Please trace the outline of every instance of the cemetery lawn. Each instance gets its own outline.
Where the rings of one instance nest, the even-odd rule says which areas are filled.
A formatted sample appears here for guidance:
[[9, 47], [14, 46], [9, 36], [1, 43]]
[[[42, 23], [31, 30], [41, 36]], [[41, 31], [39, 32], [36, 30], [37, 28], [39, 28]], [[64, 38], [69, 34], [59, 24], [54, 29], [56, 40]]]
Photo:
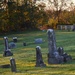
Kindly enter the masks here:
[[[56, 36], [56, 39], [57, 47], [61, 47], [59, 46], [63, 47], [65, 52], [71, 55], [73, 60], [70, 62], [65, 63], [61, 64], [48, 64], [47, 60], [48, 58], [47, 59], [48, 48], [48, 44], [47, 31], [34, 31], [24, 32], [18, 33], [7, 35], [6, 34], [2, 36], [0, 36], [0, 75], [75, 75], [75, 32], [69, 31], [71, 32], [65, 31], [60, 31], [56, 30], [55, 32]], [[8, 38], [9, 44], [12, 40], [12, 38], [16, 36], [18, 38], [18, 42], [16, 44], [16, 48], [10, 50], [13, 52], [13, 56], [7, 57], [3, 57], [4, 46], [4, 42], [3, 38], [4, 36], [8, 36]], [[36, 46], [41, 46], [41, 49], [43, 60], [46, 65], [46, 67], [35, 67], [36, 63]], [[10, 64], [10, 59], [11, 57], [15, 58], [17, 70], [17, 73], [13, 73], [11, 72], [11, 68], [1, 68], [1, 64], [2, 65]], [[42, 38], [44, 42], [41, 44], [35, 44], [34, 41], [36, 38]], [[27, 46], [23, 46], [23, 42], [26, 42]]]

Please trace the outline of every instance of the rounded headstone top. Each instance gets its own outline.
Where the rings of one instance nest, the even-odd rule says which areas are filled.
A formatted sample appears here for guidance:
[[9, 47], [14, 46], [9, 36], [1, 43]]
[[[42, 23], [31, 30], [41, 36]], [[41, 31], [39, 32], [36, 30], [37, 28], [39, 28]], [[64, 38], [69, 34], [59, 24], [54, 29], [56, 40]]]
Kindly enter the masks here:
[[12, 60], [14, 58], [12, 57], [9, 59]]
[[9, 45], [10, 50], [11, 49], [16, 47], [16, 44], [14, 42], [10, 42]]
[[60, 47], [58, 48], [62, 50], [63, 48], [64, 47]]
[[4, 39], [8, 38], [6, 37], [5, 35]]
[[53, 32], [53, 29], [48, 29], [47, 32]]
[[13, 37], [13, 39], [17, 39], [17, 37]]
[[41, 49], [41, 47], [39, 46], [37, 46], [35, 47]]

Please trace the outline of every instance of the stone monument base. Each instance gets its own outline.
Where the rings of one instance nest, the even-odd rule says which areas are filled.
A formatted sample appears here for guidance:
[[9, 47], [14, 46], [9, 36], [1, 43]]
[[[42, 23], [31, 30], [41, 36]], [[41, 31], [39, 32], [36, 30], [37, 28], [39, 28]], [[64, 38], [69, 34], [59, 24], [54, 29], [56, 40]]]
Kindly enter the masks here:
[[64, 59], [63, 56], [51, 57], [50, 56], [48, 53], [48, 64], [60, 64], [64, 63]]
[[73, 60], [72, 59], [71, 55], [69, 55], [66, 53], [63, 54], [64, 60], [64, 62], [68, 62]]
[[49, 58], [48, 60], [48, 64], [62, 64], [63, 63], [63, 59], [58, 59], [60, 58], [56, 59], [58, 58]]
[[11, 56], [14, 54], [10, 52], [12, 51], [4, 51], [3, 57], [4, 55], [4, 57]]
[[56, 57], [50, 57], [48, 53], [48, 64], [61, 64], [66, 62], [70, 62], [72, 59], [72, 57], [66, 53], [62, 54], [64, 55], [60, 55]]

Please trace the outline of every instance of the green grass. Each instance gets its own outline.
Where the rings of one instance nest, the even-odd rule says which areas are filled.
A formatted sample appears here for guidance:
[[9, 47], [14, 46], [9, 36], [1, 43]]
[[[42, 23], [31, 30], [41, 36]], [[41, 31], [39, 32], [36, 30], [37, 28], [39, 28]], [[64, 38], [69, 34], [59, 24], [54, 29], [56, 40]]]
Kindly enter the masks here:
[[[17, 68], [18, 72], [17, 73], [13, 73], [11, 72], [11, 68], [0, 68], [0, 75], [75, 75], [75, 60], [71, 60], [73, 61], [62, 64], [48, 64], [47, 60], [48, 46], [47, 31], [41, 32], [43, 31], [31, 31], [29, 32], [25, 32], [13, 34], [8, 35], [0, 36], [0, 65], [9, 64], [10, 64], [10, 59], [11, 57], [15, 58]], [[58, 47], [62, 46], [64, 49], [64, 51], [71, 55], [73, 59], [75, 59], [75, 32], [59, 31], [54, 32], [56, 33], [56, 39], [57, 47]], [[13, 37], [15, 36], [18, 37], [18, 42], [16, 43], [17, 47], [13, 49], [10, 50], [12, 51], [14, 55], [9, 57], [3, 57], [4, 43], [3, 37], [5, 36], [9, 36], [8, 37], [9, 42], [11, 42]], [[44, 67], [35, 67], [36, 63], [35, 65], [36, 61], [36, 46], [41, 46], [41, 50], [43, 58], [44, 63], [47, 65], [47, 66], [43, 68]], [[42, 38], [44, 41], [44, 43], [40, 44], [34, 44], [34, 39], [36, 39], [37, 38]], [[23, 42], [26, 42], [27, 44], [27, 46], [23, 46]]]

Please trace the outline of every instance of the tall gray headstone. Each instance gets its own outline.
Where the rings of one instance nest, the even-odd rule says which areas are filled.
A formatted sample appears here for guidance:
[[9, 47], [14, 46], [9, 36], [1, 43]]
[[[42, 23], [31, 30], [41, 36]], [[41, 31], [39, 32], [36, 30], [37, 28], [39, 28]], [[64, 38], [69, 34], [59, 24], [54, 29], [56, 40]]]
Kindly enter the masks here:
[[8, 39], [7, 37], [4, 37], [4, 41], [5, 47], [3, 56], [12, 56], [13, 54], [9, 48]]
[[44, 63], [42, 57], [41, 48], [42, 47], [38, 46], [36, 48], [36, 65], [34, 66], [39, 67], [45, 67], [47, 65], [45, 64]]
[[57, 50], [56, 44], [56, 40], [55, 33], [53, 29], [48, 29], [47, 34], [48, 32], [48, 45], [49, 49], [48, 58], [48, 63], [51, 64], [56, 64], [63, 63], [63, 56], [60, 56]]
[[16, 72], [16, 63], [14, 58], [11, 58], [10, 61], [11, 66], [11, 70], [12, 72]]

